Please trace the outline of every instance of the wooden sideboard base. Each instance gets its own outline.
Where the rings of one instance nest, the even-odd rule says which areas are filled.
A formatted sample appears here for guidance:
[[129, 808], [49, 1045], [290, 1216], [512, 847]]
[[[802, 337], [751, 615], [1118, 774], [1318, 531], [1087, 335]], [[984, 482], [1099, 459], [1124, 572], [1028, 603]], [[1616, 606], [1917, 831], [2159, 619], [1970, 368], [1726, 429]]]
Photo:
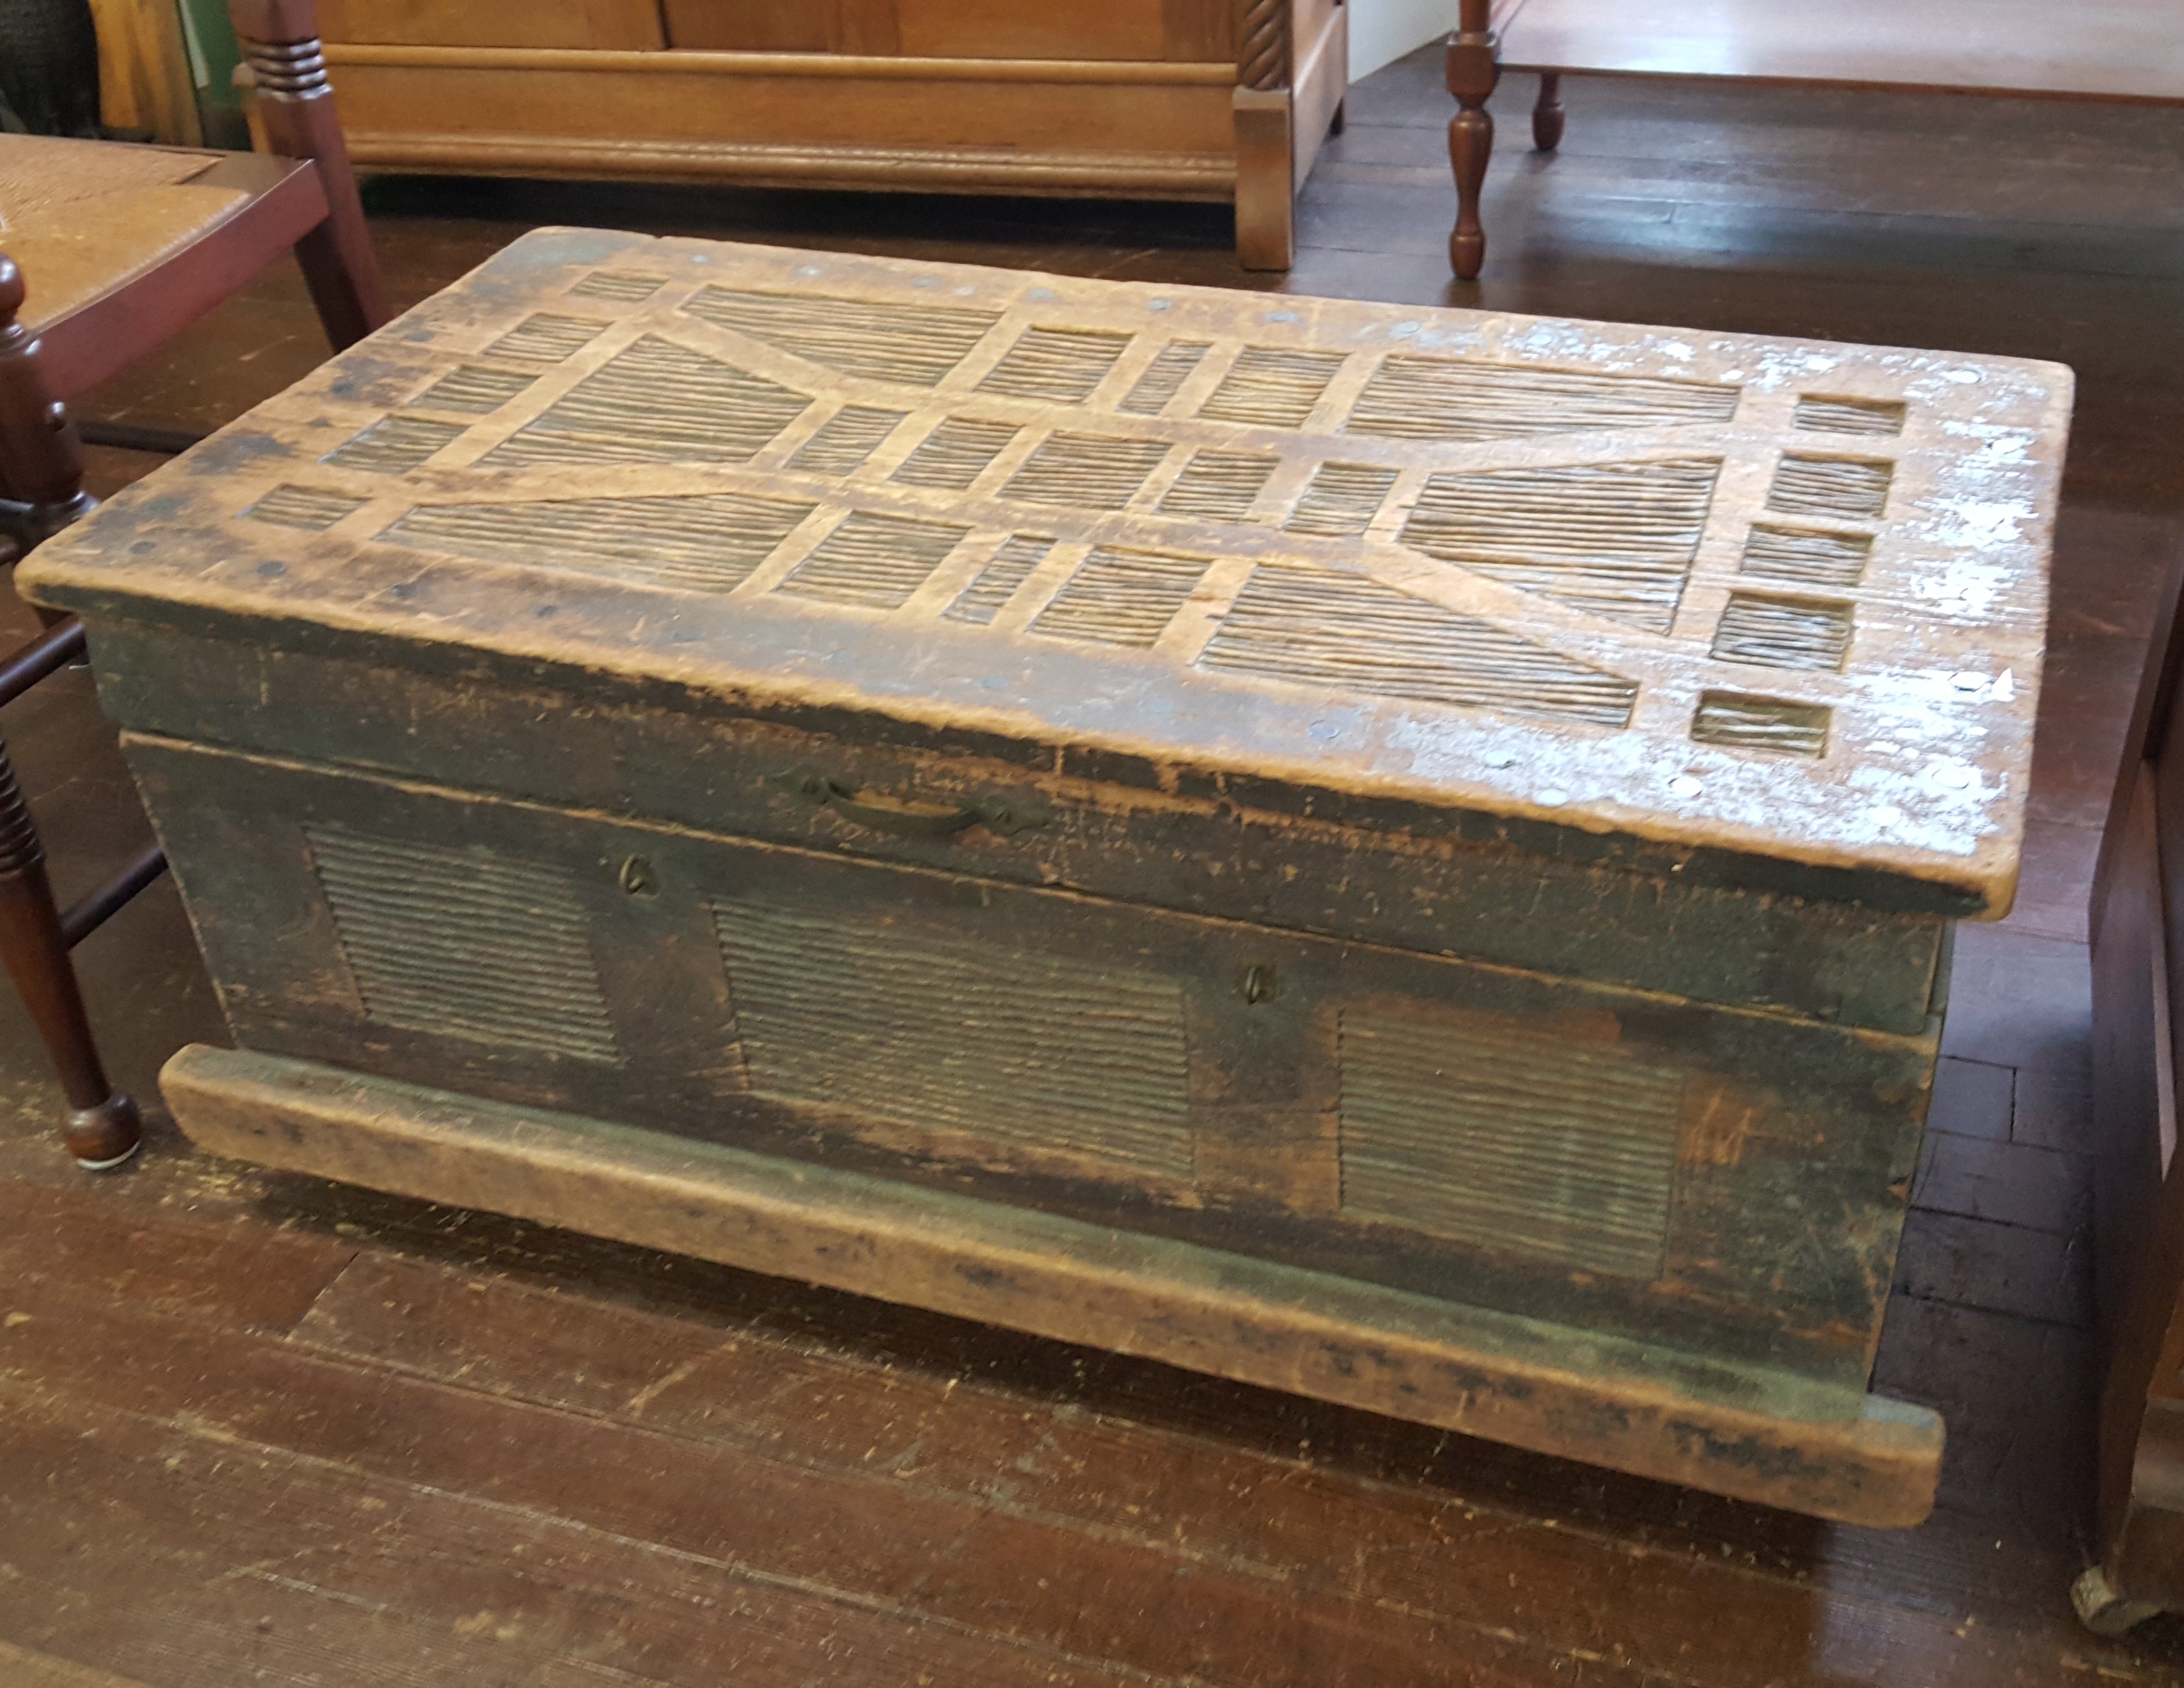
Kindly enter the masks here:
[[449, 171], [552, 180], [640, 181], [699, 186], [724, 183], [752, 187], [1017, 194], [1057, 198], [1109, 198], [1123, 193], [1167, 201], [1223, 203], [1237, 195], [1239, 179], [1234, 155], [1219, 151], [1159, 155], [998, 148], [855, 147], [684, 139], [627, 139], [422, 131], [383, 134], [366, 131], [352, 136], [352, 154], [360, 168], [387, 174], [427, 174]]
[[1295, 198], [1340, 110], [1348, 81], [1346, 11], [1331, 0], [1294, 0], [1292, 64], [1278, 86], [1239, 86], [1234, 62], [1021, 60], [779, 52], [620, 51], [330, 42], [326, 55], [340, 84], [350, 154], [365, 169], [775, 187], [1153, 198], [1235, 203], [1240, 259], [1246, 269], [1286, 270], [1294, 250]]
[[287, 1058], [191, 1045], [168, 1062], [161, 1086], [181, 1128], [205, 1150], [418, 1198], [482, 1209], [1134, 1355], [1852, 1524], [1909, 1527], [1930, 1511], [1942, 1444], [1942, 1421], [1928, 1409], [1826, 1390], [1802, 1380], [1144, 1235], [554, 1112], [511, 1106]]

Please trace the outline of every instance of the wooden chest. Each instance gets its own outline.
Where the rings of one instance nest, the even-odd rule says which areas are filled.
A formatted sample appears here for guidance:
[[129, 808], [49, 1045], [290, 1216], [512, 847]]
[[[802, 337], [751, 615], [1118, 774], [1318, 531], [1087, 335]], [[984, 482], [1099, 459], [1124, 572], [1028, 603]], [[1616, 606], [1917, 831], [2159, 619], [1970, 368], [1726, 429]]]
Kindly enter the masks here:
[[560, 1223], [1162, 1359], [1843, 1519], [1907, 1524], [1931, 1503], [1939, 1420], [1865, 1392], [1936, 1054], [1951, 922], [2006, 910], [2019, 852], [2070, 375], [2048, 365], [1029, 275], [578, 231], [540, 231], [38, 551], [22, 575], [35, 597], [86, 616], [100, 685], [176, 870], [239, 1048], [184, 1050], [164, 1079], [183, 1128], [220, 1153]]

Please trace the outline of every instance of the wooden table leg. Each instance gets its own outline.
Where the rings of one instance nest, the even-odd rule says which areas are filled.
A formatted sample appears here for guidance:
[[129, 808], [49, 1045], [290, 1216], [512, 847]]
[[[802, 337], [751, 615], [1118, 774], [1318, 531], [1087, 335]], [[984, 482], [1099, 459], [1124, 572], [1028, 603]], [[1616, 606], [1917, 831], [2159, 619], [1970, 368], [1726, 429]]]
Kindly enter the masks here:
[[1534, 109], [1532, 121], [1535, 148], [1545, 152], [1557, 149], [1564, 134], [1564, 110], [1561, 97], [1561, 75], [1557, 72], [1546, 72], [1540, 75], [1539, 93]]
[[1449, 128], [1449, 150], [1458, 195], [1458, 218], [1451, 238], [1451, 260], [1456, 276], [1463, 281], [1475, 279], [1482, 269], [1486, 242], [1479, 216], [1480, 195], [1490, 155], [1494, 125], [1485, 106], [1499, 80], [1498, 43], [1490, 27], [1490, 0], [1462, 0], [1460, 30], [1448, 42], [1446, 62], [1446, 84], [1460, 107]]
[[42, 844], [3, 744], [0, 742], [0, 954], [53, 1058], [71, 1109], [64, 1139], [70, 1153], [86, 1170], [103, 1170], [120, 1165], [136, 1152], [142, 1134], [136, 1104], [109, 1083], [97, 1051], [46, 870]]

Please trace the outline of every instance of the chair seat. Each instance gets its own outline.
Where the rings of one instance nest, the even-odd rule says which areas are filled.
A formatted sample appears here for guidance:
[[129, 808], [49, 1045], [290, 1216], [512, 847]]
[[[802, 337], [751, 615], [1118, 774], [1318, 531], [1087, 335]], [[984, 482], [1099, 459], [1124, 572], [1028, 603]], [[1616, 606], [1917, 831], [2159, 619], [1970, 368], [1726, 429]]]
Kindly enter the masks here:
[[242, 189], [195, 182], [222, 160], [220, 153], [39, 136], [0, 136], [0, 244], [24, 270], [29, 297], [21, 319], [34, 332], [151, 270], [232, 215], [252, 196]]
[[33, 332], [143, 275], [196, 242], [249, 201], [250, 195], [237, 190], [184, 185], [127, 191], [67, 206], [58, 215], [0, 233], [0, 242], [22, 269], [28, 298], [21, 319]]
[[0, 134], [0, 228], [11, 228], [47, 219], [62, 206], [136, 189], [175, 185], [201, 175], [222, 157], [218, 152], [14, 134]]
[[28, 298], [19, 320], [45, 342], [44, 376], [58, 397], [70, 398], [150, 349], [229, 294], [289, 248], [326, 214], [326, 199], [313, 164], [292, 159], [0, 134], [0, 247], [22, 271]]

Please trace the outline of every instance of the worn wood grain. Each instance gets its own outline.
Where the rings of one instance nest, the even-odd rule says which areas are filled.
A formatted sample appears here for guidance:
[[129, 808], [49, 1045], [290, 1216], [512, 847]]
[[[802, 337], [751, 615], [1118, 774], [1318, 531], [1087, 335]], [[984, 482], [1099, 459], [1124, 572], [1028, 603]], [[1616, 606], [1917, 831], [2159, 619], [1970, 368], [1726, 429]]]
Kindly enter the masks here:
[[354, 1256], [355, 1249], [337, 1239], [236, 1223], [216, 1225], [181, 1223], [164, 1217], [106, 1212], [35, 1185], [0, 1184], [0, 1262], [12, 1285], [65, 1284], [85, 1296], [114, 1298], [180, 1318], [204, 1318], [239, 1329], [279, 1332], [291, 1328]]
[[[1578, 1343], [1596, 1355], [1570, 1368], [1552, 1332], [1421, 1302], [1335, 1279], [1295, 1274], [935, 1193], [916, 1194], [818, 1167], [785, 1175], [769, 1160], [724, 1150], [659, 1150], [640, 1134], [571, 1124], [292, 1061], [198, 1050], [176, 1058], [164, 1078], [170, 1101], [196, 1140], [253, 1159], [387, 1189], [526, 1210], [527, 1217], [892, 1298], [1408, 1416], [1553, 1451], [1603, 1454], [1616, 1466], [1871, 1523], [1916, 1523], [1930, 1505], [1938, 1426], [1926, 1415], [1749, 1371], [1708, 1401], [1704, 1369], [1647, 1375], [1659, 1357], [1594, 1335]], [[1344, 1333], [1371, 1329], [1369, 1352]], [[1770, 1401], [1760, 1412], [1726, 1402]]]
[[[515, 326], [461, 292], [428, 311], [434, 348], [332, 394], [307, 387], [252, 426], [279, 433], [290, 464], [258, 456], [230, 487], [244, 506], [334, 453], [309, 483], [365, 497], [334, 575], [292, 565], [248, 522], [233, 522], [224, 575], [176, 588], [208, 604], [230, 591], [293, 602], [299, 589], [363, 604], [394, 638], [412, 638], [391, 571], [413, 560], [359, 542], [387, 531], [430, 488], [446, 501], [488, 490], [500, 531], [459, 549], [474, 579], [523, 553], [522, 504], [560, 469], [492, 471], [554, 404], [603, 402], [619, 370], [655, 339], [808, 401], [748, 457], [771, 496], [800, 499], [814, 513], [765, 563], [706, 590], [694, 580], [677, 605], [688, 639], [599, 664], [592, 651], [618, 610], [611, 577], [563, 552], [556, 582], [571, 602], [549, 626], [537, 616], [480, 642], [590, 666], [685, 674], [701, 641], [711, 683], [1019, 738], [1035, 723], [1062, 737], [1184, 773], [1251, 716], [1253, 766], [1225, 770], [1870, 870], [1958, 889], [1999, 911], [2014, 881], [2022, 776], [2010, 777], [2037, 696], [2030, 636], [2043, 604], [2046, 533], [2067, 388], [2055, 371], [1990, 363], [1946, 380], [1947, 360], [1709, 342], [1703, 361], [1674, 337], [1588, 333], [1630, 376], [1704, 384], [1742, 404], [1726, 434], [1640, 395], [1610, 438], [1580, 443], [1600, 427], [1597, 393], [1571, 387], [1562, 330], [1334, 304], [1240, 318], [1228, 296], [540, 234], [496, 262], [542, 303], [604, 265], [698, 279], [591, 314], [595, 334], [518, 400], [473, 426], [412, 486], [370, 470], [343, 475], [338, 453], [429, 384], [437, 359], [477, 354]], [[1067, 543], [1020, 589], [1011, 611], [984, 630], [939, 616], [974, 573], [975, 545], [940, 564], [903, 604], [895, 623], [865, 627], [797, 611], [775, 588], [850, 511], [1015, 532], [1026, 517], [1011, 488], [1057, 421], [1049, 404], [978, 388], [1024, 333], [1061, 315], [1080, 329], [1128, 333], [1135, 354], [1112, 368], [1115, 399], [1173, 339], [1216, 346], [1165, 418], [1104, 417], [1097, 437], [1146, 448], [1271, 449], [1290, 499], [1329, 460], [1396, 468], [1390, 495], [1364, 535], [1322, 538], [1132, 513], [1128, 526], [1146, 554], [1224, 558], [1191, 614], [1170, 616], [1142, 664], [1104, 651], [1096, 629], [1041, 624], [1106, 519], [1102, 499], [1042, 505], [1041, 520]], [[1784, 476], [1864, 476], [1852, 502], [1828, 518], [1838, 528], [1872, 519], [1873, 482], [1898, 515], [1857, 599], [1858, 656], [1844, 678], [1724, 662], [1718, 677], [1696, 647], [1726, 609], [1749, 521], [1783, 493]], [[1234, 682], [1205, 657], [1220, 622], [1255, 578], [1312, 585], [1364, 573], [1392, 604], [1484, 621], [1520, 640], [1529, 668], [1501, 647], [1445, 645], [1438, 690], [1391, 671], [1371, 647], [1351, 659], [1364, 684]], [[1489, 441], [1379, 437], [1352, 422], [1397, 375], [1489, 385], [1520, 404]], [[1691, 733], [1694, 693], [1709, 689], [1833, 711], [1830, 749], [1808, 766], [1714, 750]], [[1793, 400], [1803, 385], [1929, 394], [1883, 457], [1869, 436], [1856, 458], [1797, 449]], [[842, 484], [791, 473], [788, 463], [829, 408], [817, 396], [871, 404], [928, 389], [896, 443]], [[2005, 571], [1938, 618], [1909, 607], [1961, 591], [1959, 553], [1919, 512], [1931, 501], [1978, 495], [2023, 508]], [[1661, 748], [1642, 770], [1529, 671], [1604, 671], [1635, 684], [1631, 733]], [[49, 597], [102, 591], [102, 557], [125, 547], [128, 503], [31, 565]], [[1113, 717], [1097, 674], [1127, 671], [1190, 704], [1191, 740]], [[916, 628], [959, 651], [963, 679], [920, 708], [886, 663]], [[807, 677], [771, 666], [769, 644], [823, 626], [856, 647], [863, 686], [845, 688], [823, 669]], [[612, 471], [614, 496], [672, 499], [736, 485], [737, 471], [671, 463]], [[986, 466], [935, 484], [914, 469], [925, 436], [972, 426], [993, 435]], [[1946, 415], [2025, 431], [2023, 467], [1995, 470], [1940, 424]], [[1418, 710], [1449, 682], [1499, 689], [1491, 717]], [[1045, 694], [1006, 678], [1034, 652], [1052, 676]], [[1949, 748], [1973, 721], [1985, 734], [1984, 772]], [[862, 337], [823, 351], [813, 337], [857, 315]], [[1812, 500], [1851, 496], [1815, 482], [1790, 501], [1810, 526]], [[1440, 749], [1422, 763], [1407, 734], [1432, 723]], [[1857, 802], [1835, 769], [1857, 756], [1866, 763]], [[1690, 579], [1662, 624], [1658, 581]], [[1936, 686], [1936, 716], [1907, 714], [1905, 699]], [[1825, 382], [1779, 361], [1819, 357]], [[1557, 538], [1559, 509], [1591, 512]], [[972, 673], [1004, 664], [998, 694]], [[1661, 788], [1665, 777], [1696, 783], [1693, 796]]]
[[[460, 1538], [502, 1536], [482, 1572], [504, 1602], [543, 1611], [543, 1641], [565, 1646], [581, 1635], [611, 1646], [630, 1631], [602, 1627], [600, 1606], [556, 1615], [556, 1582], [578, 1576], [581, 1589], [615, 1588], [622, 1566], [676, 1596], [694, 1579], [755, 1587], [757, 1628], [791, 1625], [777, 1669], [810, 1665], [809, 1596], [836, 1607], [847, 1635], [896, 1632], [892, 1652], [914, 1648], [933, 1665], [1000, 1654], [975, 1680], [1012, 1680], [1003, 1648], [950, 1645], [962, 1630], [1013, 1642], [1032, 1669], [1067, 1667], [1089, 1646], [1104, 1669], [1232, 1681], [1315, 1681], [1332, 1665], [1432, 1682], [1518, 1682], [1555, 1656], [1553, 1648], [1504, 1640], [1484, 1627], [1391, 1618], [1378, 1635], [1358, 1635], [1348, 1620], [1353, 1602], [1339, 1589], [1301, 1596], [1256, 1566], [1220, 1566], [1203, 1575], [1168, 1542], [1118, 1534], [1071, 1574], [1117, 1590], [1120, 1602], [1072, 1607], [1044, 1596], [1059, 1537], [1049, 1520], [922, 1489], [889, 1471], [800, 1469], [731, 1447], [642, 1434], [638, 1447], [607, 1423], [395, 1374], [371, 1373], [265, 1344], [161, 1336], [154, 1322], [119, 1318], [106, 1328], [131, 1353], [108, 1396], [106, 1412], [182, 1423], [162, 1433], [158, 1455], [184, 1457], [136, 1504], [181, 1514], [168, 1535], [195, 1513], [189, 1491], [230, 1458], [309, 1473], [333, 1468], [389, 1504], [386, 1524], [438, 1540], [457, 1575], [482, 1556]], [[228, 1552], [326, 1575], [337, 1595], [331, 1617], [354, 1635], [343, 1607], [382, 1606], [415, 1571], [398, 1540], [340, 1558], [296, 1548], [290, 1542]], [[42, 1373], [58, 1383], [66, 1366], [33, 1322], [8, 1332], [16, 1357], [39, 1343]], [[509, 1529], [545, 1538], [546, 1564], [532, 1574], [506, 1555]], [[495, 1605], [459, 1580], [442, 1593], [462, 1618]], [[316, 1400], [307, 1418], [268, 1409], [270, 1399], [300, 1385]], [[462, 1493], [454, 1536], [415, 1511]], [[24, 1509], [42, 1532], [65, 1532], [64, 1521], [33, 1506]], [[641, 1516], [649, 1546], [632, 1551], [621, 1526]], [[1639, 1681], [1637, 1674], [1602, 1663], [1597, 1681]], [[46, 1487], [33, 1451], [25, 1473], [33, 1498]], [[284, 1573], [276, 1568], [272, 1590], [238, 1589], [252, 1602], [274, 1598]], [[399, 1429], [421, 1413], [437, 1423], [429, 1436]], [[528, 1574], [540, 1578], [527, 1597], [509, 1587]], [[71, 1430], [75, 1461], [97, 1457]], [[959, 1574], [936, 1579], [935, 1561], [952, 1563]], [[428, 1654], [418, 1672], [444, 1668]], [[689, 1645], [680, 1624], [668, 1641]]]
[[[293, 1445], [309, 1438], [252, 1439], [203, 1417], [180, 1423], [88, 1402], [62, 1407], [0, 1382], [0, 1418], [7, 1430], [0, 1487], [14, 1573], [0, 1590], [0, 1622], [53, 1652], [120, 1664], [163, 1688], [224, 1688], [241, 1673], [294, 1682], [327, 1674], [372, 1688], [414, 1688], [454, 1677], [476, 1684], [683, 1683], [725, 1669], [742, 1683], [800, 1685], [822, 1660], [830, 1681], [879, 1684], [922, 1673], [981, 1687], [1112, 1681], [1109, 1667], [900, 1607], [823, 1580], [785, 1577], [726, 1551], [656, 1545], [587, 1525], [546, 1493], [526, 1501], [466, 1496], [393, 1469], [330, 1458]], [[117, 1530], [117, 1546], [83, 1551], [79, 1536], [42, 1499], [57, 1484]], [[109, 1611], [102, 1591], [118, 1574], [132, 1582], [135, 1598]], [[52, 1688], [120, 1682], [89, 1669], [53, 1676]], [[433, 1591], [421, 1605], [412, 1596], [421, 1569]], [[532, 1413], [515, 1422], [538, 1430], [549, 1416]]]
[[24, 1688], [142, 1688], [142, 1685], [106, 1672], [0, 1641], [0, 1664], [8, 1674], [8, 1680]]

